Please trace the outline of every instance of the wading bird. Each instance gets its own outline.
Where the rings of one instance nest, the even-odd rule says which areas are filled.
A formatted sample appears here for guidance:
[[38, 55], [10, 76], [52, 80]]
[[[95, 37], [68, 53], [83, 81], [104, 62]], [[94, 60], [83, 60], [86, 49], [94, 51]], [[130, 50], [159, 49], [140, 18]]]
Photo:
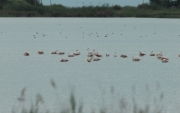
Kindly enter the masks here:
[[139, 56], [143, 56], [147, 54], [141, 52], [140, 50], [139, 52]]
[[57, 54], [58, 53], [57, 49], [56, 51], [51, 52], [51, 54]]
[[117, 55], [115, 51], [114, 57], [117, 57]]
[[154, 51], [151, 51], [150, 56], [154, 56], [156, 55], [152, 52]]
[[44, 54], [44, 52], [42, 51], [38, 51], [38, 54]]
[[134, 60], [132, 61], [140, 61], [140, 58], [136, 57], [131, 58]]
[[61, 62], [68, 62], [70, 60], [62, 58], [60, 61]]
[[123, 54], [121, 54], [120, 57], [125, 58], [127, 58], [127, 55]]
[[25, 51], [24, 56], [29, 56], [30, 55], [27, 51], [26, 53]]

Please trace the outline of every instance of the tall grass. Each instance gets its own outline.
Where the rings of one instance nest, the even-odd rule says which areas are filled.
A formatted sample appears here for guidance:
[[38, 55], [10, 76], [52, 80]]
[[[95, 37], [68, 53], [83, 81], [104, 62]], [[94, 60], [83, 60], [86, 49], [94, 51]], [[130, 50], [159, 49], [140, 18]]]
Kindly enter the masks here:
[[[54, 102], [57, 104], [58, 108], [53, 111], [54, 112], [48, 110], [45, 105], [45, 102], [42, 95], [38, 93], [35, 98], [35, 102], [31, 102], [29, 109], [26, 105], [25, 107], [26, 100], [25, 95], [27, 89], [25, 86], [22, 90], [19, 97], [18, 96], [17, 101], [18, 105], [13, 107], [12, 112], [13, 113], [86, 113], [90, 111], [84, 111], [84, 105], [82, 102], [79, 104], [77, 104], [77, 102], [74, 90], [71, 91], [69, 101], [69, 105], [65, 107], [62, 108], [60, 104], [59, 104], [61, 100], [58, 92], [58, 88], [54, 80], [52, 79], [51, 78], [50, 83], [55, 92], [55, 97], [57, 102]], [[124, 97], [120, 97], [120, 99], [116, 99], [116, 102], [113, 98], [112, 101], [112, 103], [110, 104], [103, 103], [102, 107], [99, 108], [99, 110], [95, 110], [93, 109], [92, 108], [91, 113], [163, 113], [165, 112], [164, 108], [162, 104], [164, 96], [164, 93], [157, 91], [160, 92], [157, 97], [153, 97], [156, 98], [156, 102], [153, 104], [149, 104], [151, 103], [147, 102], [143, 105], [145, 106], [139, 105], [135, 97], [136, 92], [136, 88], [134, 85], [132, 88], [132, 101], [129, 103]], [[147, 84], [145, 89], [147, 93], [147, 97], [145, 98], [149, 99], [149, 87]], [[115, 90], [113, 86], [111, 86], [110, 89], [110, 93], [112, 96], [113, 97]]]

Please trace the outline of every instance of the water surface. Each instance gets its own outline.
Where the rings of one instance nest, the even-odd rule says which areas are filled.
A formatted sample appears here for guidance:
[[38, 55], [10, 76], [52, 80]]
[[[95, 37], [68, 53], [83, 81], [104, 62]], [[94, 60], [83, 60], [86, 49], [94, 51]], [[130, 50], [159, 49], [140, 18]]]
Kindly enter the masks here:
[[[89, 112], [93, 109], [97, 110], [104, 106], [114, 106], [118, 109], [117, 105], [119, 99], [124, 98], [130, 103], [132, 103], [132, 98], [134, 94], [136, 102], [139, 106], [143, 106], [148, 103], [153, 106], [159, 98], [159, 94], [163, 94], [163, 101], [158, 101], [157, 103], [164, 106], [164, 110], [168, 113], [178, 113], [179, 109], [180, 95], [180, 73], [180, 58], [178, 57], [180, 45], [179, 43], [180, 37], [179, 28], [180, 30], [180, 23], [178, 19], [156, 19], [126, 18], [0, 18], [0, 66], [0, 98], [1, 102], [0, 104], [1, 112], [7, 113], [11, 112], [13, 106], [18, 104], [17, 98], [20, 94], [22, 88], [26, 87], [26, 101], [27, 106], [34, 101], [37, 93], [42, 93], [47, 109], [55, 110], [58, 104], [63, 105], [68, 105], [70, 92], [73, 90], [78, 103], [83, 102], [85, 111]], [[88, 63], [86, 60], [87, 58], [88, 47], [92, 52], [93, 49], [103, 55], [101, 61]], [[163, 55], [170, 59], [168, 63], [163, 63], [155, 57], [150, 57], [149, 55], [152, 50], [155, 53], [163, 52]], [[59, 102], [57, 105], [57, 101], [56, 91], [50, 86], [50, 79], [54, 79], [56, 83], [59, 95]], [[140, 50], [146, 54], [146, 56], [142, 57], [140, 62], [132, 62], [132, 56], [138, 56]], [[73, 58], [69, 58], [66, 54], [75, 52], [77, 50], [81, 51], [81, 55]], [[63, 56], [50, 54], [50, 53], [55, 50], [63, 51], [67, 53]], [[61, 58], [68, 58], [70, 61], [66, 63], [60, 62]], [[42, 50], [46, 53], [43, 55], [38, 55], [37, 51]], [[128, 58], [124, 59], [119, 57], [122, 54], [127, 54]], [[27, 57], [23, 56], [24, 52], [29, 52], [31, 55]], [[105, 53], [110, 53], [110, 57], [105, 57]], [[118, 58], [113, 57], [113, 56], [116, 51]], [[110, 91], [113, 87], [115, 92]]]

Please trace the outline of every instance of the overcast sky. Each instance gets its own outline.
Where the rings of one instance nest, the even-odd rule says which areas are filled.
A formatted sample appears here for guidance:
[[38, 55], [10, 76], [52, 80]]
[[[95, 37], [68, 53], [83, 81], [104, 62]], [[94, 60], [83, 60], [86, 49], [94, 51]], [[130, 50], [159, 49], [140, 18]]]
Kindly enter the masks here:
[[[113, 5], [117, 4], [121, 6], [137, 6], [139, 4], [143, 3], [143, 0], [51, 0], [51, 3], [54, 4], [62, 4], [62, 5], [70, 7], [83, 6], [83, 4], [87, 6], [92, 5], [96, 6], [97, 5], [101, 5], [105, 3], [108, 3], [109, 5]], [[42, 0], [42, 1], [44, 5], [48, 5], [50, 4], [50, 0]], [[144, 0], [144, 4], [145, 3], [149, 2], [149, 0]]]

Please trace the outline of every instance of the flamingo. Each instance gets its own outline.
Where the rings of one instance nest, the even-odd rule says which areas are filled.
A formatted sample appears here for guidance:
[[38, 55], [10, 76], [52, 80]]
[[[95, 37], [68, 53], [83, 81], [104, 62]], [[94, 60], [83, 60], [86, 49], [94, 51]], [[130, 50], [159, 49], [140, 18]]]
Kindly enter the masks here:
[[61, 62], [68, 62], [70, 60], [62, 58], [60, 61]]
[[52, 52], [50, 53], [52, 54], [57, 54], [57, 50]]
[[93, 49], [93, 53], [94, 55], [98, 55], [98, 52], [95, 52], [95, 49]]
[[140, 50], [139, 52], [139, 56], [143, 56], [147, 54], [141, 52]]
[[93, 52], [89, 51], [90, 49], [88, 47], [87, 51], [88, 49], [88, 54], [93, 54]]
[[95, 55], [98, 57], [102, 57], [102, 55], [98, 53]]
[[29, 56], [30, 55], [27, 51], [26, 53], [25, 51], [24, 56]]
[[97, 61], [102, 60], [98, 57], [97, 57], [92, 60]]
[[140, 58], [136, 57], [131, 58], [134, 60], [132, 61], [140, 61]]
[[44, 52], [42, 51], [38, 51], [38, 54], [44, 54]]
[[170, 60], [166, 57], [162, 56], [161, 59], [161, 60], [165, 59], [166, 60]]
[[154, 51], [151, 51], [150, 56], [154, 56], [156, 55], [152, 52]]
[[162, 59], [164, 56], [161, 54], [157, 54], [157, 58], [160, 59]]
[[156, 54], [157, 58], [163, 60], [161, 59], [165, 58], [162, 54], [162, 50], [161, 52]]
[[162, 50], [161, 52], [156, 54], [156, 56], [162, 56]]
[[60, 54], [58, 55], [62, 55], [66, 53], [62, 51], [58, 53]]
[[92, 58], [93, 57], [88, 57], [87, 60], [89, 62], [91, 62]]
[[75, 53], [72, 54], [75, 55], [80, 55], [82, 53], [78, 52], [78, 51], [77, 49]]
[[109, 57], [110, 54], [106, 53], [106, 57]]
[[114, 57], [117, 57], [117, 55], [115, 51]]
[[69, 54], [68, 52], [68, 57], [74, 57], [74, 55], [73, 54]]
[[127, 55], [123, 54], [121, 54], [120, 57], [125, 58], [127, 58]]
[[167, 63], [169, 61], [166, 59], [162, 59], [163, 64], [164, 63]]
[[89, 52], [87, 56], [89, 57], [93, 57], [94, 55], [90, 53]]

